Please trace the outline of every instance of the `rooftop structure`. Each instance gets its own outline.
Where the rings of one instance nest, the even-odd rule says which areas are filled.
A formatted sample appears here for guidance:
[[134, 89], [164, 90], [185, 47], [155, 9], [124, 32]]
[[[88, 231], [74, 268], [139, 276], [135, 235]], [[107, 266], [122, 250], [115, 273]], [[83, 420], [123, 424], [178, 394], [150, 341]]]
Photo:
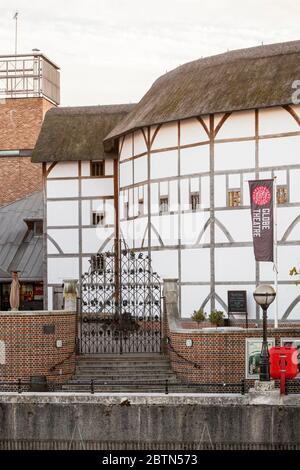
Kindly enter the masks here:
[[30, 53], [32, 54], [8, 55], [4, 55], [0, 56], [0, 99], [11, 98], [25, 98], [44, 97], [56, 105], [60, 104], [60, 74], [58, 66], [41, 53]]

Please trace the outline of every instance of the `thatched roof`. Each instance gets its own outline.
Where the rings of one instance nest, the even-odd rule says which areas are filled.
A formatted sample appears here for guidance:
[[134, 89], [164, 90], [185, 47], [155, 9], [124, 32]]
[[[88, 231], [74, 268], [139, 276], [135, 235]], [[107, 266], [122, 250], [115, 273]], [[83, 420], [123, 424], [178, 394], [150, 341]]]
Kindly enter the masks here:
[[292, 81], [300, 79], [300, 41], [289, 42], [238, 50], [194, 61], [181, 66], [157, 79], [150, 89], [130, 114], [121, 121], [105, 139], [107, 141], [136, 128], [196, 116], [219, 112], [226, 112], [290, 104], [292, 100]]
[[[64, 107], [52, 108], [46, 113], [42, 128], [32, 155], [32, 162], [39, 162], [72, 161], [84, 160], [103, 159], [108, 157], [107, 151], [113, 150], [107, 147], [105, 152], [102, 144], [104, 137], [133, 109], [134, 105], [130, 104], [123, 105], [92, 106], [84, 107]], [[108, 156], [112, 159], [112, 154]]]

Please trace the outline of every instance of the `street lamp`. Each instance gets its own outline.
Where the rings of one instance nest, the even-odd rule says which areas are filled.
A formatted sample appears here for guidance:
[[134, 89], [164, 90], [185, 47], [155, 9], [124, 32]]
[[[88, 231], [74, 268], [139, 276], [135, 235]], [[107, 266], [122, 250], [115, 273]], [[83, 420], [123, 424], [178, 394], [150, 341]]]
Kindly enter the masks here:
[[269, 306], [274, 300], [276, 296], [276, 293], [272, 286], [268, 285], [261, 285], [256, 288], [253, 294], [255, 300], [258, 305], [262, 307], [263, 313], [263, 340], [260, 358], [261, 358], [260, 367], [260, 381], [270, 381], [270, 375], [269, 356], [267, 336], [267, 310]]

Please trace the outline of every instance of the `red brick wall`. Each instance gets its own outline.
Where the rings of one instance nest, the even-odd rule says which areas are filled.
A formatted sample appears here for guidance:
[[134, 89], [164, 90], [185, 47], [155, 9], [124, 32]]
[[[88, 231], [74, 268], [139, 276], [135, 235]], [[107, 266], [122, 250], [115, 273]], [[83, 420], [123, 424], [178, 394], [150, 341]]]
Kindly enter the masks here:
[[[252, 329], [246, 330], [244, 329], [239, 331], [208, 333], [203, 332], [183, 333], [174, 333], [169, 331], [168, 336], [171, 341], [168, 349], [173, 369], [177, 372], [179, 376], [188, 381], [202, 383], [221, 383], [225, 382], [230, 383], [240, 382], [245, 378], [246, 338], [262, 338], [262, 333], [261, 329]], [[268, 337], [275, 338], [276, 345], [280, 345], [280, 337], [300, 337], [300, 327], [296, 328], [290, 328], [268, 329]], [[186, 347], [186, 339], [190, 339], [194, 342], [192, 347]], [[197, 367], [185, 361], [184, 358], [197, 364]], [[182, 358], [172, 351], [173, 347]]]
[[[29, 314], [23, 312], [14, 314], [10, 313], [0, 313], [0, 340], [4, 341], [5, 345], [5, 364], [0, 366], [0, 381], [15, 381], [20, 378], [24, 381], [28, 381], [31, 376], [46, 375], [49, 381], [58, 382], [63, 382], [69, 379], [74, 372], [75, 366], [76, 313], [59, 312], [55, 314], [50, 312]], [[54, 334], [45, 334], [43, 331], [43, 325], [54, 325], [55, 329]], [[62, 339], [63, 345], [60, 349], [56, 347], [56, 340]], [[57, 363], [61, 363], [53, 370], [51, 370]]]
[[[45, 114], [54, 105], [43, 98], [26, 98], [22, 99], [7, 99], [0, 102], [0, 150], [33, 150], [40, 131]], [[0, 156], [0, 206], [22, 198], [31, 193], [42, 190], [42, 165], [31, 163], [30, 156], [26, 157], [10, 157]]]

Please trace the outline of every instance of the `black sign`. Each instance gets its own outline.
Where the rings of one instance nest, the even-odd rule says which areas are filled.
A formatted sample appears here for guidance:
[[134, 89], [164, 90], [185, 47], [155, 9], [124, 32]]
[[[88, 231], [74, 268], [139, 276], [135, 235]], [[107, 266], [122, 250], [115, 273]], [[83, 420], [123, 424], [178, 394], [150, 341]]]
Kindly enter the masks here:
[[231, 313], [247, 313], [247, 292], [242, 290], [236, 290], [234, 291], [228, 291], [228, 312]]

